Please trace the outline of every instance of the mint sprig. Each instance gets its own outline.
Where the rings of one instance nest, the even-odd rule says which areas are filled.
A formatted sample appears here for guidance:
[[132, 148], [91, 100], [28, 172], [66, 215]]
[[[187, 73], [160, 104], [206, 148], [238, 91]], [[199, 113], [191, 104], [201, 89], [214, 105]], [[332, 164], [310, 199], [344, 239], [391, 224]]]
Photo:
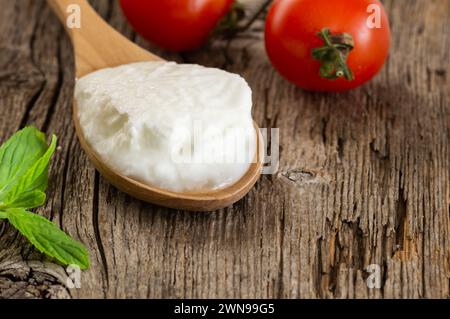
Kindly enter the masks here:
[[89, 256], [85, 246], [71, 238], [50, 221], [28, 210], [43, 205], [46, 199], [45, 191], [48, 183], [48, 164], [56, 148], [57, 137], [53, 135], [51, 144], [47, 145], [44, 134], [33, 127], [26, 127], [14, 135], [0, 147], [0, 219], [6, 219], [41, 252], [57, 260], [64, 265], [76, 264], [82, 269], [89, 268]]

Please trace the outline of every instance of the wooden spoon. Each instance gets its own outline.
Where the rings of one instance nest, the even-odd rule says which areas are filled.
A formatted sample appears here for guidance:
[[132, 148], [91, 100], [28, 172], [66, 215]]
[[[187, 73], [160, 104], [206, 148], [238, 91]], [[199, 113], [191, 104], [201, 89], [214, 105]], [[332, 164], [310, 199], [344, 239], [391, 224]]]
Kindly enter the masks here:
[[[141, 48], [127, 39], [108, 25], [95, 11], [86, 0], [46, 0], [64, 25], [72, 41], [75, 55], [76, 74], [78, 78], [100, 69], [136, 62], [147, 61], [162, 61], [163, 59]], [[211, 211], [226, 207], [236, 202], [247, 194], [259, 178], [262, 168], [262, 138], [256, 125], [258, 149], [256, 159], [247, 172], [238, 182], [224, 189], [201, 192], [189, 192], [177, 193], [150, 186], [127, 177], [112, 169], [105, 164], [100, 157], [91, 147], [84, 137], [80, 126], [76, 102], [73, 106], [73, 118], [77, 134], [82, 147], [95, 167], [108, 181], [119, 189], [141, 200], [167, 207], [192, 211]], [[70, 28], [67, 22], [79, 11], [81, 18], [80, 28]]]

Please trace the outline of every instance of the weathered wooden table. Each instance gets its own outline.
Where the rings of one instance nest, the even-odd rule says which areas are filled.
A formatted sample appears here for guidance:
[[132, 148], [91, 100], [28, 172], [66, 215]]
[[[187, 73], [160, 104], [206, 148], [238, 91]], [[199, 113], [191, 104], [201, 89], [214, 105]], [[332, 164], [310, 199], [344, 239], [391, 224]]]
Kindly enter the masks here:
[[[47, 205], [36, 212], [50, 218], [67, 232], [87, 245], [91, 255], [91, 268], [81, 274], [81, 289], [65, 288], [65, 269], [46, 260], [6, 223], [0, 223], [0, 297], [98, 297], [167, 298], [216, 297], [297, 298], [338, 297], [342, 298], [449, 297], [450, 257], [449, 199], [450, 59], [450, 0], [384, 0], [391, 19], [393, 36], [391, 57], [381, 75], [363, 88], [344, 94], [318, 94], [304, 92], [281, 79], [270, 66], [263, 48], [262, 20], [230, 42], [217, 41], [202, 51], [180, 55], [161, 54], [168, 59], [223, 68], [244, 75], [254, 90], [254, 117], [261, 127], [280, 128], [280, 170], [275, 176], [263, 176], [247, 197], [232, 207], [215, 213], [188, 213], [161, 208], [135, 200], [111, 187], [94, 169], [80, 148], [71, 121], [71, 108], [74, 80], [71, 46], [61, 26], [42, 0], [0, 0], [0, 141], [4, 140], [24, 125], [31, 124], [59, 136], [59, 148], [52, 163]], [[145, 47], [152, 49], [129, 29], [116, 1], [99, 0], [94, 3], [101, 14], [116, 28]], [[366, 278], [379, 267], [381, 288], [368, 288]]]

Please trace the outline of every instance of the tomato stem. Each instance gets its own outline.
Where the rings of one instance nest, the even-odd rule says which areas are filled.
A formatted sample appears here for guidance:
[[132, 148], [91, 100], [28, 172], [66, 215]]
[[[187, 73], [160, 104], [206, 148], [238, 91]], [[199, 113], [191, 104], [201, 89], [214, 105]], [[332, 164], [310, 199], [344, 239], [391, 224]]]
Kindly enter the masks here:
[[260, 7], [252, 16], [248, 18], [246, 23], [244, 25], [240, 25], [240, 22], [246, 18], [246, 14], [245, 7], [240, 1], [234, 1], [229, 13], [225, 16], [216, 28], [214, 35], [221, 35], [225, 38], [230, 39], [234, 37], [238, 34], [247, 31], [254, 23], [266, 10], [272, 2], [274, 0], [266, 0]]
[[348, 81], [354, 80], [354, 75], [352, 71], [348, 66], [346, 62], [350, 53], [354, 47], [354, 41], [351, 35], [347, 33], [333, 35], [328, 28], [324, 28], [317, 35], [322, 38], [324, 42], [324, 46], [312, 50], [313, 57], [321, 62], [320, 73], [321, 77], [332, 80], [344, 77]]

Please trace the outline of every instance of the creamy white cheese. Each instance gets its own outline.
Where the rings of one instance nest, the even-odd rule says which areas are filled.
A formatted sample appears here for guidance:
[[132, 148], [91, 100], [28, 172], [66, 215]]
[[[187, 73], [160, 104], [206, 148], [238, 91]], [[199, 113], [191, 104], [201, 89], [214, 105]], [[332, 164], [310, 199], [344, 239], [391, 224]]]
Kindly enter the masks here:
[[250, 87], [242, 77], [222, 70], [195, 65], [164, 62], [141, 62], [97, 71], [77, 80], [75, 91], [80, 126], [86, 139], [90, 145], [109, 166], [124, 175], [152, 186], [174, 191], [199, 191], [223, 188], [236, 182], [245, 174], [254, 158], [256, 147], [256, 134], [251, 116], [252, 100]]

